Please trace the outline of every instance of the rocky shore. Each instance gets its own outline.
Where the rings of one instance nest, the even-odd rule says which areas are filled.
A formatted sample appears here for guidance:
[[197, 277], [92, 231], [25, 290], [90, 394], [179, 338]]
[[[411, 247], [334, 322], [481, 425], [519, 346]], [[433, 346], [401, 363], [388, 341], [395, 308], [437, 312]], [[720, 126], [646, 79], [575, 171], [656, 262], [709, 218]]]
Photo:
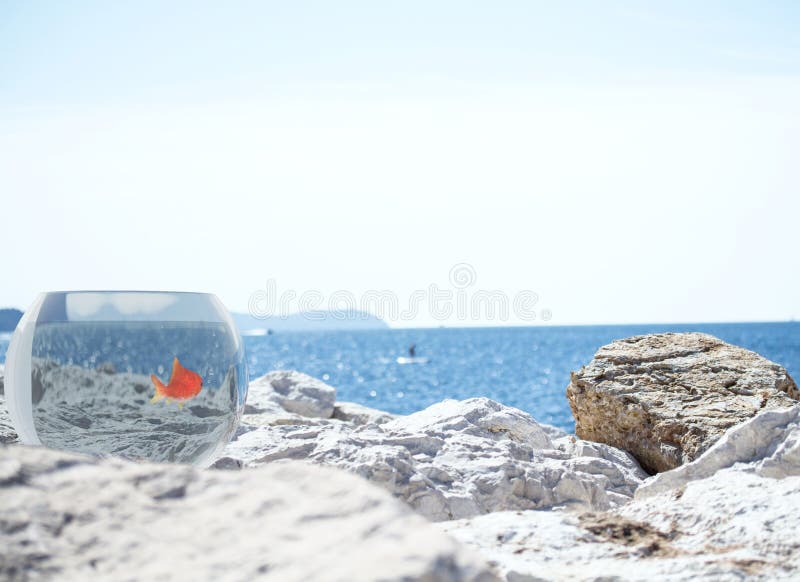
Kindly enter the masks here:
[[508, 580], [684, 580], [796, 579], [800, 574], [800, 543], [793, 534], [800, 510], [800, 410], [797, 386], [783, 368], [753, 353], [703, 334], [661, 334], [624, 339], [600, 348], [593, 360], [571, 376], [567, 393], [576, 421], [576, 436], [539, 423], [524, 412], [484, 398], [441, 402], [412, 415], [400, 416], [337, 400], [335, 388], [299, 372], [277, 371], [251, 382], [247, 406], [236, 436], [211, 469], [95, 458], [18, 445], [4, 406], [0, 408], [0, 578], [15, 580], [83, 579], [168, 580]]

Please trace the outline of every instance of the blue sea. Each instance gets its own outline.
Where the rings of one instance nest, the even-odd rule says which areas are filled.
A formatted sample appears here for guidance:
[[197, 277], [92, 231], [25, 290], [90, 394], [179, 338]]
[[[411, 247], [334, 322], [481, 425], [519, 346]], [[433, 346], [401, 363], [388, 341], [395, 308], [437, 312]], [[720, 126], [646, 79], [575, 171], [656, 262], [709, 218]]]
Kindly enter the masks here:
[[[800, 379], [800, 322], [779, 323], [534, 327], [409, 329], [395, 330], [316, 332], [281, 332], [273, 335], [244, 337], [251, 380], [274, 369], [296, 369], [321, 379], [337, 388], [339, 400], [352, 401], [395, 413], [406, 414], [422, 409], [445, 398], [488, 397], [529, 412], [538, 420], [572, 431], [574, 424], [565, 395], [571, 372], [588, 363], [599, 347], [615, 339], [648, 333], [671, 331], [702, 331], [757, 352], [786, 367], [794, 379]], [[416, 345], [416, 357], [428, 359], [426, 363], [399, 364], [396, 358], [406, 356], [411, 343]], [[0, 337], [0, 363], [4, 361], [8, 335]]]

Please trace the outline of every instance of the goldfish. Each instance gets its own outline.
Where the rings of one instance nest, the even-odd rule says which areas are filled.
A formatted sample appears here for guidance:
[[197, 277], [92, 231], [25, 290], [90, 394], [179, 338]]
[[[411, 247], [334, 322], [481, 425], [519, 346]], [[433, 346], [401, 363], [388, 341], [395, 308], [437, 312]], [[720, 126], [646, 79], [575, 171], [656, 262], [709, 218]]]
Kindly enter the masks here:
[[178, 400], [181, 408], [186, 401], [193, 398], [199, 394], [202, 388], [202, 379], [199, 374], [183, 367], [176, 356], [173, 361], [173, 366], [171, 376], [168, 384], [164, 385], [158, 377], [154, 374], [150, 376], [155, 388], [155, 394], [151, 400], [151, 403], [155, 403], [165, 398]]

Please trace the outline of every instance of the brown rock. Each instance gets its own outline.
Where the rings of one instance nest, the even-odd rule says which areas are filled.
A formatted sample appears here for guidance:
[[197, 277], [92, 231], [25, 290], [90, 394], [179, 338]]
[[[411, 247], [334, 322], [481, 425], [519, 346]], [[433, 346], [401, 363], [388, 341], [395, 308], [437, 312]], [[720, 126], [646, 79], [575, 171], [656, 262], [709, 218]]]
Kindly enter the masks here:
[[632, 337], [616, 341], [600, 348], [591, 362], [572, 375], [567, 394], [576, 424], [576, 433], [580, 438], [605, 443], [629, 451], [647, 471], [654, 473], [672, 469], [697, 457], [719, 439], [727, 429], [752, 417], [763, 409], [792, 406], [800, 396], [797, 386], [784, 368], [751, 351], [728, 344], [713, 336], [700, 333], [666, 333]]

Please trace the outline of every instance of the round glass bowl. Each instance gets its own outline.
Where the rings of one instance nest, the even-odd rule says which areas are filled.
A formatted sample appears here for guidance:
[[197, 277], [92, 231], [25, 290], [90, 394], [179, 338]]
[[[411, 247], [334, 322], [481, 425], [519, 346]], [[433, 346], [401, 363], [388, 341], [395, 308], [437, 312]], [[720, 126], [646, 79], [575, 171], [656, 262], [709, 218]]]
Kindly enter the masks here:
[[99, 455], [119, 455], [127, 458], [208, 466], [215, 459], [234, 434], [245, 404], [248, 380], [242, 340], [228, 311], [213, 294], [125, 291], [73, 291], [41, 294], [19, 323], [8, 348], [5, 367], [5, 395], [11, 419], [23, 443]]

